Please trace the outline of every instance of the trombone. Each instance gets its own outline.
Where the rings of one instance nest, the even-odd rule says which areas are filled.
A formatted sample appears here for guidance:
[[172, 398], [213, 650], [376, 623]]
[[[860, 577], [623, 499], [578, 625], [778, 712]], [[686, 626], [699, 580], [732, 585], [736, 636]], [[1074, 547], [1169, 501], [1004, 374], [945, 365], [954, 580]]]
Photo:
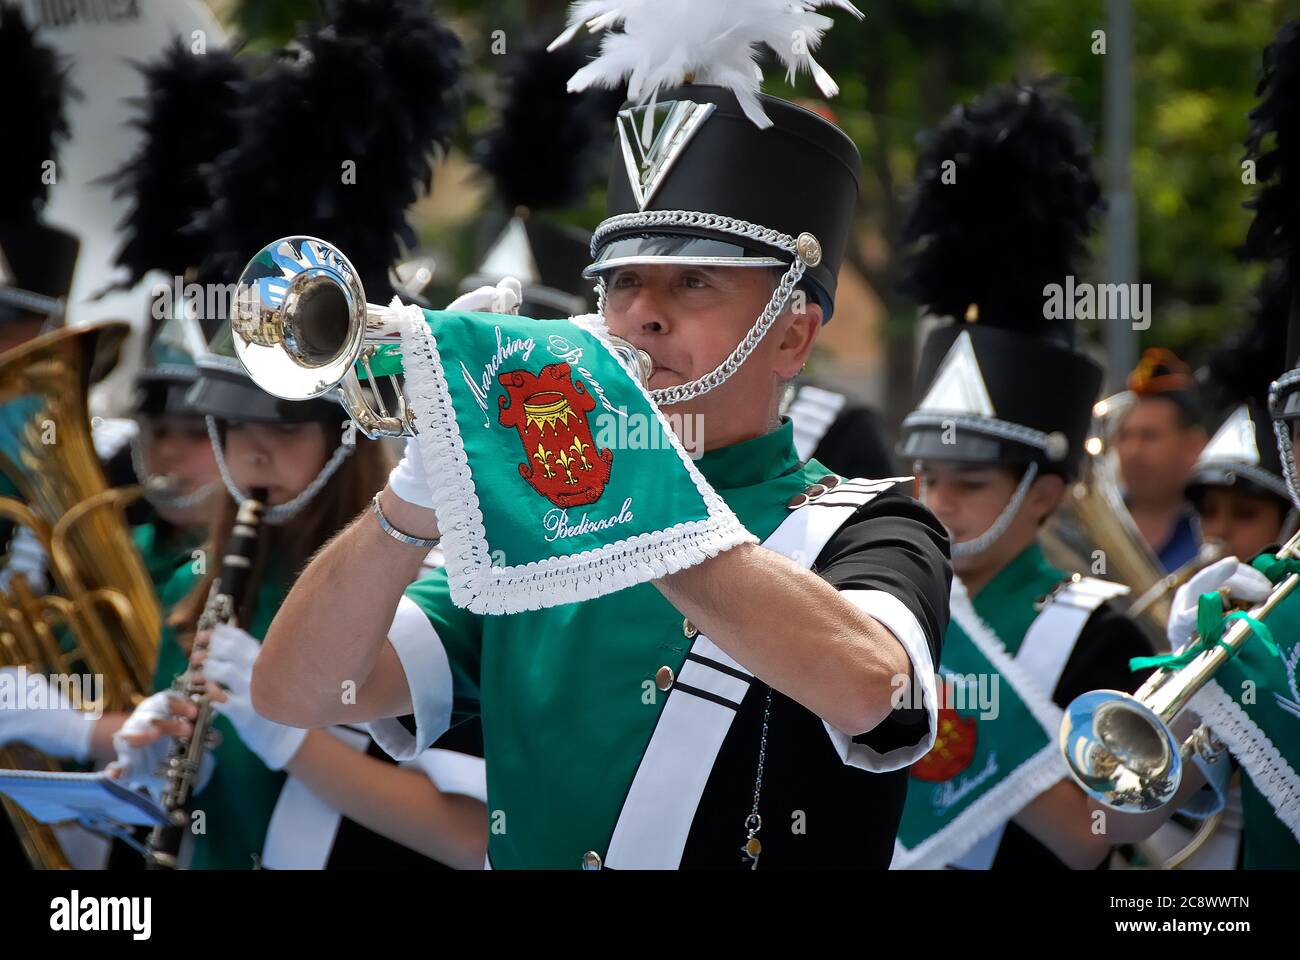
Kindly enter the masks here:
[[[399, 380], [402, 324], [395, 309], [368, 303], [356, 269], [338, 248], [324, 240], [307, 236], [287, 236], [267, 245], [252, 258], [237, 282], [231, 328], [236, 356], [252, 380], [264, 391], [285, 400], [315, 399], [336, 388], [342, 405], [368, 438], [412, 436], [417, 433], [414, 414]], [[617, 337], [608, 337], [612, 348], [625, 367], [645, 381], [652, 366], [648, 356]], [[392, 412], [378, 384], [386, 377], [395, 400]]]
[[[1066, 709], [1060, 729], [1059, 745], [1072, 778], [1091, 798], [1111, 809], [1127, 812], [1149, 812], [1168, 805], [1178, 790], [1185, 766], [1194, 751], [1204, 753], [1211, 748], [1212, 735], [1203, 724], [1180, 743], [1171, 725], [1193, 696], [1212, 679], [1217, 670], [1240, 650], [1252, 633], [1251, 622], [1264, 619], [1300, 584], [1300, 573], [1291, 573], [1275, 585], [1266, 598], [1225, 629], [1220, 642], [1202, 650], [1180, 670], [1158, 669], [1133, 695], [1111, 690], [1092, 691], [1079, 696]], [[1278, 551], [1276, 559], [1300, 558], [1300, 532], [1295, 533]]]

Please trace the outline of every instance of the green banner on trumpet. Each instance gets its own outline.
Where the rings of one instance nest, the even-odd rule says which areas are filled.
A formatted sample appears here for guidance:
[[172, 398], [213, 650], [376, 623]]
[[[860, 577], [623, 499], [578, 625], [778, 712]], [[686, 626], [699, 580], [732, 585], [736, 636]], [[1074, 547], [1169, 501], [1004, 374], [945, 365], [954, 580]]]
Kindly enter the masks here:
[[754, 540], [698, 471], [675, 434], [642, 385], [614, 354], [599, 316], [542, 321], [508, 315], [427, 311], [403, 307], [401, 357], [388, 353], [369, 359], [374, 376], [397, 372], [392, 364], [400, 361], [426, 472], [430, 478], [453, 602], [479, 614], [510, 613], [593, 598], [689, 567], [736, 544]]

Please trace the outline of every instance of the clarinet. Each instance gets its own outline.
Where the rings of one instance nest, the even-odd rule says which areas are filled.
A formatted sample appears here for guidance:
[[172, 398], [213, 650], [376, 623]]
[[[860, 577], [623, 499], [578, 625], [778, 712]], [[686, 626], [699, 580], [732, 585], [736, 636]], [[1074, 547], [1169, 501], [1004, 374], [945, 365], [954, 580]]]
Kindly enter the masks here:
[[[192, 733], [187, 737], [176, 737], [165, 763], [166, 784], [161, 802], [170, 823], [154, 827], [147, 841], [147, 869], [175, 869], [184, 830], [188, 823], [187, 804], [196, 785], [204, 755], [213, 744], [212, 724], [215, 718], [212, 702], [206, 694], [200, 667], [192, 667], [176, 678], [172, 688], [176, 694], [197, 707]], [[234, 622], [246, 591], [251, 567], [259, 541], [266, 491], [255, 488], [239, 507], [219, 575], [213, 582], [203, 611], [197, 623], [197, 633], [210, 630], [219, 624]]]

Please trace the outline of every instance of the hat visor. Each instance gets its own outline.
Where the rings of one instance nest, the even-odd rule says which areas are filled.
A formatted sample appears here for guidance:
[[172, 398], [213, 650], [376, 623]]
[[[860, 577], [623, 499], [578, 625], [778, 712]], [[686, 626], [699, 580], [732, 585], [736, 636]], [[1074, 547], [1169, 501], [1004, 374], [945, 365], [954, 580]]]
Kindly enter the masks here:
[[925, 461], [1004, 465], [1023, 465], [1042, 458], [1042, 452], [1030, 446], [982, 434], [968, 428], [958, 431], [948, 431], [935, 427], [919, 427], [907, 428], [896, 448], [897, 455], [905, 461]]
[[1248, 495], [1261, 497], [1266, 496], [1281, 500], [1289, 506], [1290, 498], [1283, 478], [1259, 467], [1222, 462], [1209, 461], [1199, 464], [1195, 467], [1184, 492], [1187, 499], [1196, 504], [1202, 499], [1207, 488], [1218, 487], [1237, 489]]
[[342, 421], [347, 415], [336, 401], [320, 398], [304, 401], [284, 400], [265, 393], [248, 379], [241, 380], [221, 373], [204, 371], [185, 397], [193, 413], [228, 421], [294, 423], [321, 421]]
[[789, 262], [771, 254], [754, 251], [739, 243], [710, 238], [663, 234], [642, 234], [620, 237], [604, 245], [598, 253], [595, 261], [583, 270], [583, 276], [590, 278], [617, 267], [637, 265], [663, 264], [710, 267], [769, 267], [788, 268]]

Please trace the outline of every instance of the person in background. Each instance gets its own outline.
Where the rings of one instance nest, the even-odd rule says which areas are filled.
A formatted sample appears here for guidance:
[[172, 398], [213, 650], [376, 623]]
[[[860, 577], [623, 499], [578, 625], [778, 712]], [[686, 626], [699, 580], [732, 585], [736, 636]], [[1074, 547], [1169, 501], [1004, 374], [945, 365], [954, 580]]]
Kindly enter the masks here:
[[1116, 445], [1128, 508], [1144, 540], [1148, 543], [1166, 572], [1173, 571], [1196, 557], [1200, 539], [1194, 513], [1184, 494], [1192, 469], [1208, 438], [1200, 420], [1200, 407], [1192, 372], [1174, 353], [1161, 348], [1148, 348], [1127, 382], [1137, 400], [1121, 425]]

